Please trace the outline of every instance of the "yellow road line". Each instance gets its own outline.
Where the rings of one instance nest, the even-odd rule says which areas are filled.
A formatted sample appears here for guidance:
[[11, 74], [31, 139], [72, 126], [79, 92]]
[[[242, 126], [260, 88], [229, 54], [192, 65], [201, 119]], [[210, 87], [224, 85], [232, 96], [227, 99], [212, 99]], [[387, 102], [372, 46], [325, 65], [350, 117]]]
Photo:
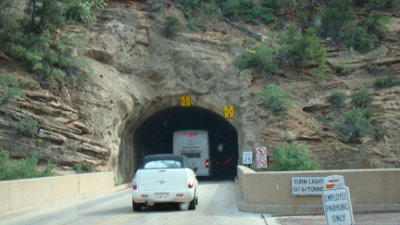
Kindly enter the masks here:
[[104, 225], [113, 220], [121, 216], [122, 215], [114, 215], [116, 216], [109, 217], [97, 224], [98, 225]]
[[130, 218], [134, 216], [134, 214], [129, 214], [131, 215], [126, 216], [120, 220], [118, 221], [116, 221], [118, 222], [113, 225], [119, 225], [126, 221]]

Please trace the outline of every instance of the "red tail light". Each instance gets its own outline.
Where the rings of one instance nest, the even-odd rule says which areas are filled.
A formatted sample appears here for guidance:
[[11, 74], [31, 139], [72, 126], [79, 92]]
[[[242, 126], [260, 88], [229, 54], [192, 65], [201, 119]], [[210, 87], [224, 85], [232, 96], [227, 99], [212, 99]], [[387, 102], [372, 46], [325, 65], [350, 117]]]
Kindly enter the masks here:
[[188, 186], [189, 189], [193, 188], [195, 185], [196, 184], [192, 181], [189, 181]]
[[210, 164], [209, 160], [206, 160], [205, 162], [205, 166], [207, 169], [210, 165]]
[[135, 190], [137, 190], [137, 184], [135, 183], [132, 184], [132, 189]]

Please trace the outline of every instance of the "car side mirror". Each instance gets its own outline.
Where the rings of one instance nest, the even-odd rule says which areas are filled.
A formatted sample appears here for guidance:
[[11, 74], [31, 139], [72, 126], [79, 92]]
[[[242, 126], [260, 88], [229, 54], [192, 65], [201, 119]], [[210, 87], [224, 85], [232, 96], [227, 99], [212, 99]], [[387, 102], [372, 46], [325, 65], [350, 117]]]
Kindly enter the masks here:
[[198, 170], [198, 169], [199, 168], [195, 167], [191, 169], [196, 173]]

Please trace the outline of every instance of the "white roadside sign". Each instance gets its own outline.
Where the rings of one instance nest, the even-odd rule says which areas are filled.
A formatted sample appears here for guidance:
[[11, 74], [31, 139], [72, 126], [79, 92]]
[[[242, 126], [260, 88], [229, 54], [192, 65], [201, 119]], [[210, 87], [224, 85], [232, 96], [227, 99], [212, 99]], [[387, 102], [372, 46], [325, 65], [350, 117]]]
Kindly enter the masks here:
[[292, 194], [293, 195], [297, 195], [301, 196], [308, 195], [321, 195], [323, 190], [324, 190], [324, 181], [325, 177], [323, 176], [294, 176], [290, 178], [292, 179], [291, 180], [292, 188], [291, 186]]
[[256, 148], [256, 157], [257, 163], [256, 161], [257, 167], [258, 168], [266, 168], [268, 167], [267, 158], [267, 147], [265, 146], [261, 146]]
[[252, 161], [253, 157], [253, 152], [251, 151], [246, 151], [242, 153], [243, 155], [242, 154], [243, 158], [242, 156], [243, 162], [243, 164], [252, 164], [253, 160]]
[[344, 187], [323, 190], [322, 195], [324, 211], [327, 222], [327, 225], [353, 225], [354, 221], [350, 195], [349, 188], [345, 186]]

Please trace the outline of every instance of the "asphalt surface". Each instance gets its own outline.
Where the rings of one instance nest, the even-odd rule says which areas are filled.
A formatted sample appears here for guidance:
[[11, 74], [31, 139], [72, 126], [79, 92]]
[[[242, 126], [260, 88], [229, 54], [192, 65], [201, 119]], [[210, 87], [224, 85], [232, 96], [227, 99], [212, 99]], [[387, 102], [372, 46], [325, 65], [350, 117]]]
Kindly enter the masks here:
[[[400, 225], [400, 212], [376, 212], [372, 213], [354, 214], [354, 219], [355, 225]], [[266, 218], [267, 225], [326, 225], [327, 223], [324, 215], [318, 215], [316, 216], [294, 216], [276, 217], [272, 217]]]
[[[15, 217], [5, 219], [0, 216], [0, 225], [115, 225], [126, 225], [130, 224], [151, 225], [188, 225], [274, 225], [326, 225], [326, 221], [324, 215], [308, 216], [292, 216], [272, 217], [268, 214], [252, 213], [247, 213], [238, 211], [235, 185], [233, 181], [200, 181], [199, 192], [199, 204], [194, 212], [187, 210], [187, 205], [173, 205], [169, 204], [153, 207], [147, 207], [141, 212], [132, 212], [130, 189], [125, 190], [93, 198], [70, 203], [65, 203], [49, 208], [43, 208], [39, 210], [14, 216]], [[396, 212], [384, 212], [374, 213], [354, 214], [355, 225], [400, 225], [400, 211]]]
[[59, 206], [56, 208], [50, 208], [44, 209], [39, 212], [18, 215], [12, 219], [0, 221], [0, 225], [107, 225], [189, 225], [243, 225], [247, 224], [252, 225], [265, 225], [265, 221], [259, 213], [246, 213], [238, 211], [235, 184], [233, 181], [224, 181], [212, 182], [199, 181], [199, 203], [195, 211], [187, 210], [188, 205], [174, 205], [170, 204], [153, 207], [147, 207], [141, 212], [132, 212], [131, 195], [130, 190], [126, 190], [110, 194], [92, 199], [88, 199], [71, 204]]

